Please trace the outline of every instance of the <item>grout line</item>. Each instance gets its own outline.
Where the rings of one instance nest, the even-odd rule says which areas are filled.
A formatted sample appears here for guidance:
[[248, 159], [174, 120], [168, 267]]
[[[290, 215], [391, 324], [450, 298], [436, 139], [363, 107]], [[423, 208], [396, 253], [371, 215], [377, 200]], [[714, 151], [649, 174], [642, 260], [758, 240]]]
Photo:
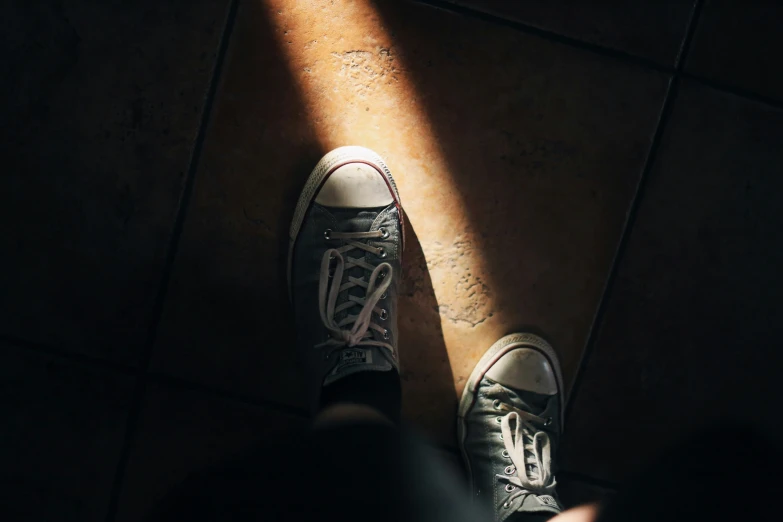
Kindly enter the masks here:
[[238, 0], [231, 0], [220, 40], [218, 45], [216, 58], [205, 99], [198, 131], [191, 156], [185, 181], [178, 207], [161, 279], [154, 303], [151, 322], [146, 341], [141, 354], [140, 367], [141, 375], [138, 377], [132, 400], [123, 443], [111, 490], [109, 506], [107, 510], [106, 521], [111, 522], [116, 518], [120, 495], [124, 482], [125, 474], [139, 423], [147, 381], [146, 373], [149, 367], [154, 344], [163, 313], [164, 304], [184, 224], [207, 131], [230, 39], [235, 23], [238, 7]]
[[687, 29], [680, 46], [675, 63], [675, 74], [678, 75], [682, 73], [692, 41], [695, 35], [703, 5], [703, 0], [696, 0], [694, 3]]
[[162, 373], [156, 372], [147, 372], [147, 383], [161, 385], [173, 388], [206, 394], [213, 398], [227, 401], [241, 403], [262, 408], [267, 411], [271, 411], [282, 414], [309, 420], [311, 416], [309, 411], [303, 408], [299, 408], [281, 403], [262, 399], [256, 397], [230, 391]]
[[566, 420], [570, 417], [573, 404], [572, 397], [576, 397], [592, 353], [596, 344], [619, 268], [625, 254], [630, 237], [653, 165], [655, 161], [662, 137], [673, 109], [673, 105], [676, 98], [683, 66], [695, 31], [702, 5], [702, 0], [696, 0], [692, 11], [687, 30], [680, 47], [676, 61], [675, 73], [670, 80], [650, 146], [626, 219], [594, 317], [566, 403]]
[[734, 86], [717, 81], [689, 72], [684, 71], [680, 73], [682, 78], [690, 80], [701, 84], [714, 90], [743, 98], [753, 102], [764, 104], [778, 110], [783, 110], [783, 100], [773, 98], [753, 92], [743, 88]]
[[779, 109], [783, 109], [783, 100], [773, 98], [692, 73], [683, 71], [681, 58], [685, 58], [689, 47], [698, 22], [698, 17], [703, 5], [703, 0], [695, 0], [688, 26], [676, 58], [674, 67], [663, 65], [653, 60], [616, 49], [592, 43], [518, 21], [508, 19], [501, 16], [492, 14], [446, 0], [411, 0], [415, 3], [427, 6], [510, 28], [551, 41], [586, 50], [601, 55], [617, 59], [627, 63], [644, 67], [661, 72], [678, 75], [718, 91], [738, 96]]
[[540, 37], [547, 40], [594, 52], [594, 53], [618, 59], [626, 62], [662, 72], [673, 73], [675, 68], [659, 64], [651, 59], [632, 54], [625, 51], [607, 47], [564, 35], [550, 30], [544, 29], [522, 22], [505, 18], [501, 16], [482, 11], [446, 0], [413, 0], [413, 2], [487, 22], [515, 29], [524, 33]]
[[64, 359], [71, 363], [79, 364], [94, 368], [111, 372], [118, 374], [136, 376], [140, 372], [137, 368], [131, 365], [107, 360], [81, 353], [69, 351], [65, 349], [31, 341], [4, 334], [0, 334], [0, 343], [6, 344], [11, 347], [18, 347], [27, 351], [31, 351], [46, 355]]

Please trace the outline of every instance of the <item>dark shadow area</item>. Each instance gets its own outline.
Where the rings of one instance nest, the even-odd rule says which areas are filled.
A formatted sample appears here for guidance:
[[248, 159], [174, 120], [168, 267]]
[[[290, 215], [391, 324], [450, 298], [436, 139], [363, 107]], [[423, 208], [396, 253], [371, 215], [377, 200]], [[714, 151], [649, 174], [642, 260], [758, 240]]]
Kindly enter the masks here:
[[[628, 479], [615, 496], [609, 499], [598, 518], [599, 522], [617, 522], [631, 520], [642, 522], [666, 520], [688, 522], [694, 520], [728, 521], [743, 520], [773, 520], [779, 516], [779, 506], [774, 502], [733, 502], [728, 499], [716, 498], [716, 494], [725, 484], [726, 463], [722, 456], [725, 452], [725, 427], [735, 423], [724, 418], [672, 445], [656, 450], [661, 453], [641, 471]], [[760, 498], [774, 498], [783, 484], [783, 460], [770, 439], [745, 426], [732, 449], [733, 470], [740, 476], [752, 476]], [[680, 485], [669, 479], [672, 469], [677, 469], [688, 478], [688, 495], [682, 495]]]
[[0, 153], [3, 187], [0, 193], [0, 229], [4, 238], [0, 250], [4, 270], [0, 274], [0, 332], [10, 337], [128, 365], [136, 364], [146, 341], [180, 199], [198, 131], [229, 2], [198, 1], [186, 3], [145, 0], [128, 4], [112, 2], [11, 1], [0, 7], [0, 78]]
[[[783, 364], [783, 353], [777, 348], [783, 332], [783, 308], [778, 297], [783, 291], [779, 275], [783, 254], [778, 232], [783, 226], [778, 196], [783, 190], [781, 137], [783, 133], [783, 110], [687, 80], [682, 81], [627, 244], [588, 364], [574, 400], [561, 456], [567, 468], [614, 481], [654, 460], [658, 448], [703, 428], [712, 419], [722, 419], [726, 426], [742, 426], [742, 431], [755, 429], [783, 447], [781, 419], [770, 408], [783, 398], [778, 382]], [[603, 426], [623, 422], [623, 438], [603, 441]], [[584, 440], [591, 440], [590, 451], [585, 451]]]
[[0, 366], [8, 372], [0, 377], [3, 405], [0, 483], [5, 492], [0, 503], [0, 519], [104, 521], [110, 508], [114, 479], [123, 451], [128, 420], [135, 412], [135, 369], [144, 352], [182, 195], [202, 120], [230, 1], [117, 2], [12, 0], [0, 6], [0, 234], [0, 338], [19, 345], [31, 362], [20, 364], [4, 349]]
[[400, 289], [398, 306], [400, 311], [398, 322], [400, 334], [399, 347], [403, 396], [403, 415], [413, 425], [436, 437], [438, 442], [451, 446], [455, 444], [455, 427], [454, 417], [457, 406], [453, 375], [444, 341], [438, 304], [427, 267], [427, 263], [418, 238], [409, 217], [405, 215], [405, 246], [403, 261], [403, 277]]
[[589, 3], [570, 0], [416, 0], [421, 2], [468, 13], [473, 16], [490, 20], [501, 25], [520, 25], [527, 31], [541, 34], [548, 38], [587, 48], [606, 54], [613, 54], [623, 59], [637, 61], [647, 66], [673, 66], [688, 24], [688, 16], [694, 1], [670, 0], [651, 2], [638, 2], [634, 0], [617, 0]]
[[181, 239], [151, 365], [153, 371], [173, 375], [252, 398], [282, 404], [305, 413], [305, 398], [296, 362], [295, 335], [286, 282], [289, 225], [297, 199], [307, 177], [323, 153], [309, 119], [305, 101], [285, 58], [282, 36], [268, 18], [263, 2], [240, 4], [209, 131]]

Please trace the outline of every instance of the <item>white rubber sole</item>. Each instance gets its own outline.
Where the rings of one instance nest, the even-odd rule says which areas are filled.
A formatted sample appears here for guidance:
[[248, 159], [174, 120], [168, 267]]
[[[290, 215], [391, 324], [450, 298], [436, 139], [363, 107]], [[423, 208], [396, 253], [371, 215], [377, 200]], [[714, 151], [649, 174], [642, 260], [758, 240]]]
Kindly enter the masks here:
[[[291, 294], [291, 274], [293, 251], [296, 240], [307, 212], [322, 185], [329, 175], [339, 168], [350, 163], [365, 163], [375, 168], [385, 179], [393, 195], [396, 204], [402, 213], [401, 202], [397, 188], [390, 171], [383, 159], [378, 154], [371, 150], [360, 146], [344, 146], [333, 150], [323, 156], [311, 173], [302, 191], [296, 206], [289, 233], [289, 247], [287, 269], [287, 279], [290, 298]], [[402, 231], [402, 239], [404, 248], [404, 231]]]
[[559, 395], [561, 400], [560, 409], [560, 426], [562, 431], [564, 423], [564, 392], [561, 368], [556, 353], [549, 343], [537, 335], [526, 333], [516, 333], [505, 336], [493, 344], [485, 353], [479, 361], [470, 376], [464, 388], [458, 409], [457, 426], [458, 445], [467, 470], [472, 491], [472, 468], [465, 448], [466, 426], [465, 417], [475, 402], [477, 389], [484, 376], [496, 361], [511, 350], [521, 346], [537, 349], [547, 357], [554, 371]]

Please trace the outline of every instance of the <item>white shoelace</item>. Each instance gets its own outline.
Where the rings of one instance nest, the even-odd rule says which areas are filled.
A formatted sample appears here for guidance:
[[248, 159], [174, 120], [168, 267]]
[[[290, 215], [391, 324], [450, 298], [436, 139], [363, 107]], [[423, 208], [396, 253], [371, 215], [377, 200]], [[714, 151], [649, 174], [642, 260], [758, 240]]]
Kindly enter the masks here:
[[[366, 257], [353, 258], [346, 253], [356, 248], [379, 256], [384, 254], [383, 248], [371, 246], [356, 240], [386, 237], [383, 230], [368, 232], [337, 232], [327, 231], [324, 236], [329, 240], [342, 240], [347, 244], [339, 248], [327, 249], [322, 259], [319, 286], [319, 301], [320, 317], [330, 336], [328, 340], [315, 346], [318, 348], [330, 346], [336, 348], [359, 346], [377, 346], [385, 348], [393, 353], [393, 346], [389, 343], [373, 340], [370, 328], [385, 335], [388, 331], [371, 320], [374, 312], [383, 319], [386, 311], [376, 306], [392, 283], [393, 269], [389, 263], [383, 262], [376, 267], [366, 262]], [[338, 294], [357, 286], [365, 289], [365, 298], [349, 295], [346, 302], [336, 306]], [[369, 280], [348, 276], [346, 282], [342, 282], [344, 271], [358, 266], [370, 272]], [[357, 316], [349, 314], [337, 323], [334, 316], [355, 306], [362, 306]], [[329, 273], [332, 261], [336, 261], [333, 275]], [[349, 329], [343, 328], [352, 325]]]
[[[553, 494], [557, 483], [551, 473], [552, 460], [551, 455], [551, 442], [548, 434], [536, 428], [535, 423], [545, 425], [547, 421], [540, 417], [507, 405], [501, 402], [497, 408], [510, 412], [501, 419], [501, 431], [506, 450], [515, 470], [505, 469], [512, 474], [496, 475], [499, 479], [509, 485], [520, 489], [509, 496], [503, 504], [506, 508], [510, 507], [511, 503], [521, 496], [526, 496], [532, 494]], [[514, 424], [513, 432], [511, 426], [512, 420]], [[507, 491], [512, 488], [507, 487]]]

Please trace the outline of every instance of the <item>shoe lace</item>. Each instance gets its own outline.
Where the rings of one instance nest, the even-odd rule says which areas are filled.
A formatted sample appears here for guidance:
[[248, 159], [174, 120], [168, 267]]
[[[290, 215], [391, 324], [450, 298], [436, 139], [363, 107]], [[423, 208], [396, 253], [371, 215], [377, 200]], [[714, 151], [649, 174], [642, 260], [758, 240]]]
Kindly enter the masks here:
[[[548, 425], [548, 420], [500, 402], [496, 401], [496, 408], [510, 413], [501, 418], [501, 431], [506, 451], [512, 462], [512, 466], [505, 468], [506, 475], [497, 475], [498, 480], [506, 484], [506, 491], [511, 492], [518, 487], [519, 490], [510, 495], [502, 505], [506, 508], [510, 507], [511, 503], [518, 498], [533, 494], [553, 494], [557, 483], [551, 472], [552, 464], [551, 452], [552, 448], [551, 441], [547, 433], [539, 429], [536, 425]], [[515, 425], [512, 431], [512, 421]]]
[[[376, 305], [383, 298], [392, 281], [393, 269], [389, 263], [383, 262], [375, 266], [367, 262], [366, 255], [360, 258], [353, 258], [347, 254], [351, 251], [357, 249], [379, 256], [385, 256], [383, 247], [374, 247], [357, 240], [387, 237], [386, 232], [381, 229], [376, 231], [362, 232], [334, 232], [328, 229], [324, 235], [327, 240], [342, 240], [345, 244], [338, 248], [329, 248], [322, 257], [319, 285], [319, 307], [321, 319], [331, 338], [314, 346], [318, 348], [329, 347], [333, 348], [326, 356], [344, 347], [363, 346], [379, 346], [387, 349], [393, 353], [392, 344], [372, 339], [371, 329], [379, 332], [388, 338], [388, 331], [371, 320], [374, 312], [383, 319], [387, 312]], [[355, 287], [365, 288], [364, 297], [349, 294], [346, 301], [339, 305], [336, 304], [340, 294]], [[345, 272], [355, 267], [360, 267], [371, 274], [368, 280], [351, 276]], [[362, 307], [356, 315], [348, 314], [338, 322], [334, 317], [355, 307]], [[334, 273], [329, 269], [335, 260]]]

